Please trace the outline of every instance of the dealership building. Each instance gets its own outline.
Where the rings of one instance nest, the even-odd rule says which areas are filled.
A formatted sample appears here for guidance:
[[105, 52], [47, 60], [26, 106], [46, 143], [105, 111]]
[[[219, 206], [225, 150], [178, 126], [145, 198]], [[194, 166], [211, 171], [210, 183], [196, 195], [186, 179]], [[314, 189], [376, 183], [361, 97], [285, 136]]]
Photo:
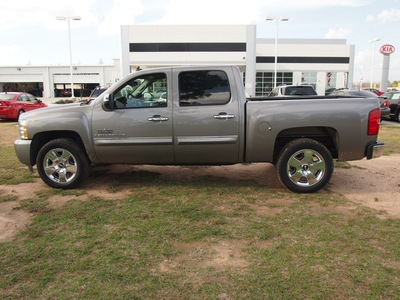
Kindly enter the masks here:
[[[256, 38], [256, 25], [122, 25], [120, 42], [121, 56], [110, 65], [73, 65], [73, 77], [75, 96], [86, 97], [95, 86], [110, 86], [124, 76], [139, 69], [183, 65], [237, 65], [241, 71], [246, 92], [249, 96], [265, 96], [273, 87], [276, 66], [276, 84], [312, 84], [321, 96], [328, 90], [336, 88], [351, 87], [353, 80], [354, 58], [354, 45], [347, 45], [345, 39], [278, 39], [277, 44], [274, 38], [268, 39]], [[13, 90], [30, 92], [38, 96], [55, 97], [66, 95], [71, 84], [70, 66], [0, 66], [0, 91]]]

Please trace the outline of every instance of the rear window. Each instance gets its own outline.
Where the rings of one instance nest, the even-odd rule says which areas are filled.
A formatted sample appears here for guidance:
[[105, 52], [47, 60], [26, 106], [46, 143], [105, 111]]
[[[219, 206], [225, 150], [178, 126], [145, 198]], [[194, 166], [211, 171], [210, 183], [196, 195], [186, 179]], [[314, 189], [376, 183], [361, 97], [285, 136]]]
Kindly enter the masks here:
[[313, 95], [317, 95], [317, 94], [313, 87], [307, 86], [298, 86], [296, 87], [289, 87], [285, 88], [285, 95], [292, 96], [304, 96]]
[[13, 99], [15, 95], [11, 94], [0, 94], [0, 100], [8, 100], [8, 101]]
[[210, 70], [208, 71], [195, 71], [181, 72], [179, 75], [179, 84], [180, 106], [189, 106], [212, 105], [221, 105], [226, 104], [230, 101], [231, 95], [229, 81], [226, 73], [218, 70]]

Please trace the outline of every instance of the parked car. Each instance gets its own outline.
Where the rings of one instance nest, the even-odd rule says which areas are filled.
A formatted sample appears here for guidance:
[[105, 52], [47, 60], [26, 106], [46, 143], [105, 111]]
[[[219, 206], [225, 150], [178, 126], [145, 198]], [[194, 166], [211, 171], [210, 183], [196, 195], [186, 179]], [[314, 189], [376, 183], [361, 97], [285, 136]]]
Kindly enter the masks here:
[[365, 88], [362, 90], [366, 90], [372, 92], [377, 95], [380, 96], [384, 94], [384, 92], [382, 92], [376, 89], [372, 88]]
[[381, 113], [381, 119], [389, 119], [390, 110], [389, 106], [389, 102], [385, 99], [380, 97], [376, 94], [370, 91], [363, 89], [364, 90], [352, 89], [341, 89], [333, 92], [328, 95], [330, 96], [334, 96], [353, 97], [374, 98], [378, 98], [378, 99], [380, 103]]
[[101, 87], [96, 87], [91, 93], [88, 100], [90, 101], [95, 99], [99, 96], [105, 91], [107, 90], [107, 88]]
[[308, 96], [317, 95], [317, 93], [314, 88], [310, 85], [282, 85], [275, 88], [270, 92], [268, 96], [271, 97], [281, 97], [300, 96]]
[[27, 93], [15, 92], [0, 92], [0, 118], [9, 119], [19, 119], [19, 117], [22, 113], [40, 108], [47, 107], [47, 105], [32, 95]]
[[65, 90], [61, 91], [61, 96], [64, 97], [70, 97], [72, 96], [72, 92], [69, 88], [69, 90]]
[[390, 92], [386, 93], [380, 97], [388, 102], [390, 111], [389, 116], [390, 118], [400, 122], [400, 91], [392, 91], [394, 92]]

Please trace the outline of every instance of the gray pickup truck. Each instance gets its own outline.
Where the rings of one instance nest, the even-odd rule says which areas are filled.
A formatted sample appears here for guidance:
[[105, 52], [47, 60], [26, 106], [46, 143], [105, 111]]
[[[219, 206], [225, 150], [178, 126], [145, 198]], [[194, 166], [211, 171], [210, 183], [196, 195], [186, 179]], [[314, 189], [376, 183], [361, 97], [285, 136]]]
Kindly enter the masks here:
[[169, 165], [218, 165], [242, 163], [267, 162], [275, 164], [277, 175], [283, 184], [292, 191], [305, 193], [318, 191], [330, 180], [334, 167], [334, 160], [359, 160], [365, 157], [369, 159], [380, 156], [385, 145], [377, 140], [380, 122], [380, 111], [377, 99], [315, 97], [279, 98], [246, 98], [243, 86], [243, 80], [238, 68], [234, 66], [173, 67], [153, 69], [136, 72], [124, 78], [94, 100], [86, 103], [74, 104], [46, 108], [23, 114], [19, 119], [20, 137], [14, 144], [18, 159], [31, 169], [36, 163], [38, 172], [45, 183], [54, 188], [75, 188], [87, 177], [91, 164], [146, 164]]

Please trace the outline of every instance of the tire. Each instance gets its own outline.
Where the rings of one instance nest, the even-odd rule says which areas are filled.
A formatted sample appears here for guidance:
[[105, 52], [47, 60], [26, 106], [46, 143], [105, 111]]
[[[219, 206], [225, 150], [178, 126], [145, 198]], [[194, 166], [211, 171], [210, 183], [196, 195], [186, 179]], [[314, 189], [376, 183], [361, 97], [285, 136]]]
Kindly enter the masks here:
[[276, 172], [282, 184], [292, 191], [298, 193], [312, 193], [317, 191], [324, 187], [329, 181], [333, 173], [334, 165], [332, 156], [328, 149], [322, 144], [314, 140], [305, 138], [294, 140], [285, 145], [278, 158], [276, 166]]
[[37, 156], [37, 166], [38, 172], [43, 181], [48, 185], [55, 188], [70, 189], [75, 188], [81, 184], [85, 180], [89, 173], [89, 162], [84, 150], [77, 143], [70, 139], [56, 139], [45, 144], [40, 150]]
[[399, 122], [400, 122], [400, 109], [398, 112], [397, 110], [396, 117], [396, 121]]
[[21, 109], [21, 110], [18, 111], [17, 117], [17, 121], [18, 121], [20, 117], [25, 111]]

